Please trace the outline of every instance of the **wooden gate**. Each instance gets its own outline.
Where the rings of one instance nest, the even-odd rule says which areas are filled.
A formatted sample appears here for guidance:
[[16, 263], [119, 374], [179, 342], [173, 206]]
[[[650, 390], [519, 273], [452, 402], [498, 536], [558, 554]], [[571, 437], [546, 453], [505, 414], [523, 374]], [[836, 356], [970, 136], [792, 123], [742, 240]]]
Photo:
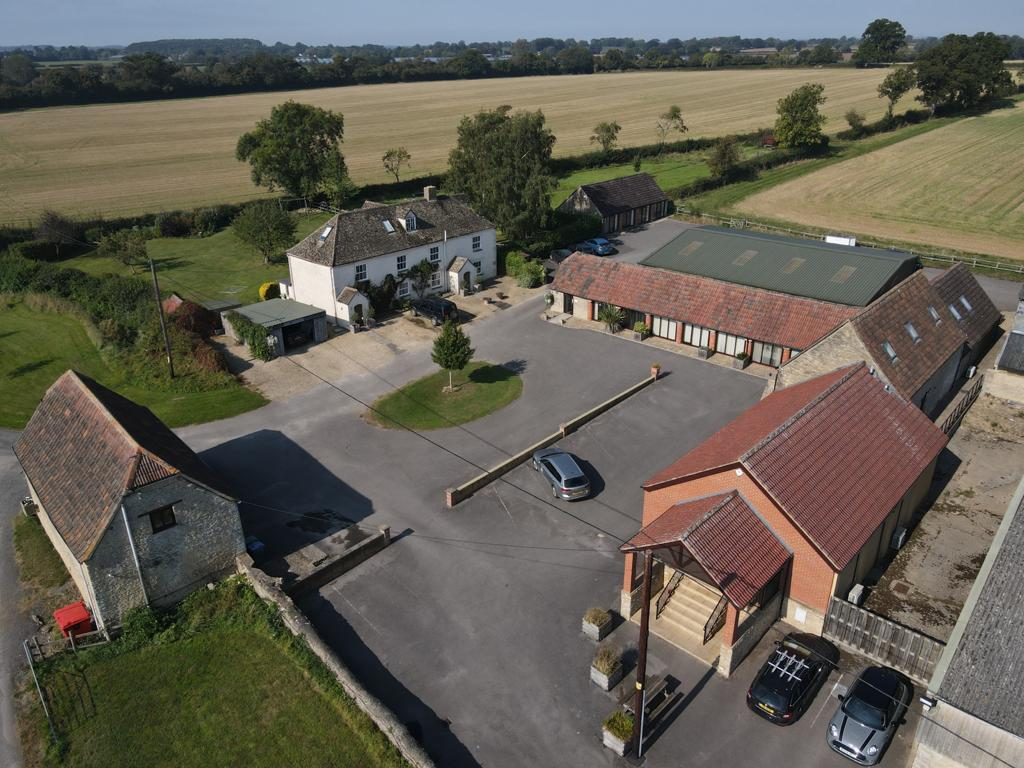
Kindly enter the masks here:
[[918, 682], [927, 685], [944, 647], [942, 642], [833, 596], [830, 600], [824, 624], [823, 637], [903, 672]]

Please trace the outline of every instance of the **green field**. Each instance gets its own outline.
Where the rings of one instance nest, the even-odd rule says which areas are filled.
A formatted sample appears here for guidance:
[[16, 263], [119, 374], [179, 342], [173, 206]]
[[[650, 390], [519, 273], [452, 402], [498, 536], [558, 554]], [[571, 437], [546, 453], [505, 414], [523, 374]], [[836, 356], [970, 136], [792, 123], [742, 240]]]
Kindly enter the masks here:
[[48, 387], [67, 369], [73, 368], [114, 389], [126, 397], [148, 407], [170, 426], [175, 427], [237, 415], [262, 405], [266, 402], [262, 396], [236, 383], [210, 391], [191, 393], [142, 388], [125, 381], [122, 373], [107, 364], [79, 321], [70, 316], [33, 310], [18, 301], [0, 302], [0, 427], [19, 429], [24, 426]]
[[48, 538], [37, 517], [28, 517], [19, 514], [14, 520], [13, 541], [18, 560], [21, 581], [42, 589], [48, 589], [61, 586], [69, 580], [68, 571]]
[[825, 164], [788, 178], [777, 177], [743, 199], [733, 198], [726, 207], [738, 214], [868, 237], [1012, 259], [1024, 259], [1024, 121], [1024, 100], [1014, 106], [955, 121], [932, 121], [904, 133], [901, 143], [874, 147], [875, 151], [845, 155], [843, 162]]
[[456, 391], [445, 392], [449, 379], [448, 371], [440, 371], [412, 382], [378, 399], [368, 417], [376, 424], [390, 428], [407, 428], [419, 430], [439, 429], [469, 422], [487, 415], [502, 408], [519, 397], [523, 386], [521, 378], [509, 369], [488, 362], [471, 362], [463, 371], [454, 371], [453, 382]]
[[[97, 768], [127, 765], [179, 768], [205, 768], [209, 766], [244, 766], [251, 768], [366, 766], [406, 766], [401, 756], [308, 649], [283, 628], [275, 611], [258, 599], [248, 586], [237, 578], [221, 584], [213, 593], [204, 589], [192, 595], [152, 637], [130, 630], [109, 646], [90, 649], [41, 665], [41, 679], [49, 694], [64, 753], [58, 763], [65, 768]], [[46, 723], [36, 723], [39, 740], [45, 739]], [[41, 764], [58, 765], [53, 750]]]

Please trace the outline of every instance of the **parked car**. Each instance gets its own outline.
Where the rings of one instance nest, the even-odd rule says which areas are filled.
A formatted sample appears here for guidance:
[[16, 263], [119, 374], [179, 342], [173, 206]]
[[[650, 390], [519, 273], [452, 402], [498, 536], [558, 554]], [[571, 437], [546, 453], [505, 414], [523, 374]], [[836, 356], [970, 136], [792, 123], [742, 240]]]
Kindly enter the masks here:
[[757, 714], [774, 723], [781, 725], [793, 724], [806, 710], [839, 660], [839, 652], [832, 644], [817, 636], [805, 633], [790, 633], [777, 643], [772, 653], [758, 672], [748, 690], [746, 698], [748, 707]]
[[533, 468], [538, 471], [548, 480], [554, 497], [569, 500], [574, 500], [587, 497], [591, 490], [589, 480], [586, 475], [576, 462], [572, 455], [560, 449], [554, 448], [537, 450], [533, 455]]
[[459, 323], [459, 313], [457, 305], [452, 301], [436, 297], [426, 297], [419, 299], [414, 299], [410, 304], [413, 316], [417, 317], [421, 315], [431, 320], [434, 326], [439, 326], [449, 319], [456, 323]]
[[579, 251], [590, 254], [601, 256], [613, 255], [617, 252], [615, 248], [607, 239], [598, 237], [584, 241], [577, 246]]
[[874, 765], [878, 763], [894, 736], [897, 727], [902, 723], [913, 693], [913, 687], [906, 678], [891, 668], [872, 666], [863, 670], [847, 694], [839, 697], [841, 704], [829, 723], [827, 734], [828, 745], [836, 752], [862, 765]]

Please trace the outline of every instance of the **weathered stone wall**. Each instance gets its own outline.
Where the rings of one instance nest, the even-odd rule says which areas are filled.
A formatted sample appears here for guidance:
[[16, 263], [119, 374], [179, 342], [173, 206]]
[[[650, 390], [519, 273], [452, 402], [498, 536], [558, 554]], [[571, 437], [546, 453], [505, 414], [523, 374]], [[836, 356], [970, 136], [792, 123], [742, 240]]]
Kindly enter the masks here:
[[[775, 379], [775, 391], [859, 361], [866, 361], [869, 366], [875, 366], [872, 357], [859, 338], [851, 324], [847, 322], [788, 362], [779, 369]], [[890, 383], [881, 371], [876, 368], [876, 376], [886, 384]]]
[[259, 596], [275, 604], [285, 624], [292, 633], [304, 639], [315, 655], [326, 665], [345, 691], [393, 743], [407, 761], [416, 768], [433, 768], [434, 764], [431, 759], [392, 712], [366, 690], [333, 650], [323, 641], [307, 618], [294, 604], [281, 588], [278, 579], [273, 579], [254, 567], [252, 559], [245, 553], [236, 558], [237, 571], [245, 576]]
[[126, 611], [145, 604], [146, 600], [132, 556], [122, 514], [118, 508], [95, 550], [84, 566], [94, 593], [94, 612], [106, 627], [118, 624]]

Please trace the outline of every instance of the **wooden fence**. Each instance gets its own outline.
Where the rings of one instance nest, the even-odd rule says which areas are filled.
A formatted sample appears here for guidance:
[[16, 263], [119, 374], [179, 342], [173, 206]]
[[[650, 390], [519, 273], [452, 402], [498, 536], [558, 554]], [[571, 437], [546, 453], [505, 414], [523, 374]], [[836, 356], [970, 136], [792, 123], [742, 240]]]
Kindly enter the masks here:
[[956, 430], [967, 411], [977, 398], [982, 390], [984, 377], [979, 375], [977, 380], [961, 399], [957, 404], [953, 411], [946, 417], [941, 427], [942, 430], [946, 435], [951, 437]]
[[823, 633], [824, 637], [879, 662], [901, 671], [920, 683], [927, 685], [944, 647], [942, 642], [840, 599], [832, 597], [826, 614]]

